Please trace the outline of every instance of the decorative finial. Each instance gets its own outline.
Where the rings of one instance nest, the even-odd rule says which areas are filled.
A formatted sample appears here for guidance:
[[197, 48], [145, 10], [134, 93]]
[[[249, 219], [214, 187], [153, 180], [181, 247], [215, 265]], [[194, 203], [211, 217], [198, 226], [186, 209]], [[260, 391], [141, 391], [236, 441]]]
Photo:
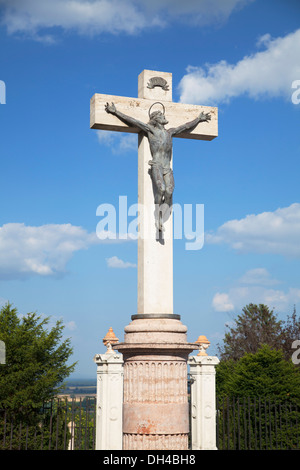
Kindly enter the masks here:
[[113, 352], [112, 347], [112, 345], [117, 344], [119, 340], [116, 336], [114, 332], [112, 327], [110, 327], [106, 335], [103, 339], [103, 342], [107, 349], [106, 353], [110, 353]]
[[210, 343], [206, 337], [207, 336], [201, 335], [200, 335], [197, 340], [196, 343], [199, 344], [199, 351], [198, 356], [207, 356], [206, 349], [209, 347]]

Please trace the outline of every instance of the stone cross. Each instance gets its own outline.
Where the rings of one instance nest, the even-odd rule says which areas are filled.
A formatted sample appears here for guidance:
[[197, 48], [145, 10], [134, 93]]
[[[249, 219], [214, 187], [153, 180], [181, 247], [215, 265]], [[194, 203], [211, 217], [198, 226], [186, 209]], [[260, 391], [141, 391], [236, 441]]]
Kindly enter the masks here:
[[[163, 240], [158, 240], [155, 229], [155, 207], [153, 187], [149, 171], [149, 163], [152, 157], [147, 136], [140, 128], [128, 124], [106, 110], [107, 103], [113, 103], [120, 112], [144, 123], [149, 122], [149, 109], [156, 110], [155, 105], [158, 101], [157, 110], [162, 105], [168, 123], [166, 129], [180, 126], [197, 118], [202, 112], [210, 115], [210, 121], [200, 122], [192, 129], [180, 133], [176, 137], [209, 141], [218, 136], [218, 125], [217, 108], [177, 103], [172, 102], [172, 73], [145, 70], [138, 76], [138, 98], [133, 98], [102, 94], [96, 94], [92, 97], [90, 105], [90, 128], [95, 129], [134, 133], [138, 133], [138, 204], [147, 211], [139, 216], [138, 259], [138, 292], [137, 315], [165, 315], [173, 314], [173, 225], [172, 214], [165, 223]], [[188, 156], [184, 155], [180, 158], [186, 158], [189, 169]]]

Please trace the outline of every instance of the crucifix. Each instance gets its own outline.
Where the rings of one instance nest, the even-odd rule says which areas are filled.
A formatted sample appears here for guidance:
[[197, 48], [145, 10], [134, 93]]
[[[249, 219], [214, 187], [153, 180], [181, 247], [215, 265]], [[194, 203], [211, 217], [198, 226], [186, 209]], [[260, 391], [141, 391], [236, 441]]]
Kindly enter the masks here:
[[95, 129], [134, 133], [138, 133], [138, 206], [144, 209], [139, 215], [138, 260], [138, 288], [137, 315], [166, 315], [173, 314], [173, 240], [172, 203], [174, 185], [172, 155], [172, 137], [211, 141], [218, 135], [218, 127], [217, 108], [176, 103], [172, 102], [172, 77], [170, 73], [145, 70], [138, 76], [138, 98], [130, 98], [96, 93], [91, 99], [90, 128]]

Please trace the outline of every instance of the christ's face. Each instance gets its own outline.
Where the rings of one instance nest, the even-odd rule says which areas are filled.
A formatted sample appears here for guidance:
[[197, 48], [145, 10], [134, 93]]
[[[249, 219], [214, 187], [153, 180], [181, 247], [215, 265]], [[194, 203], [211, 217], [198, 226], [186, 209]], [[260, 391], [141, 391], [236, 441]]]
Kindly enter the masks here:
[[161, 124], [164, 125], [168, 124], [168, 121], [166, 119], [164, 114], [160, 112], [155, 118], [156, 121]]

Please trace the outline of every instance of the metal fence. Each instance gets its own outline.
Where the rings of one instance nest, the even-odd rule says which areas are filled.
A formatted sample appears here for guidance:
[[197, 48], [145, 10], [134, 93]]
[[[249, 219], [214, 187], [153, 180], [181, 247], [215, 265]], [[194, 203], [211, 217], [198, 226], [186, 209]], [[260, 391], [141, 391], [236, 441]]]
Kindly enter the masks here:
[[[21, 410], [17, 413], [12, 413], [8, 410], [0, 410], [0, 450], [95, 450], [96, 414], [96, 397], [91, 397], [77, 399], [56, 399], [44, 404], [41, 408], [29, 411]], [[252, 398], [216, 398], [216, 433], [217, 449], [222, 450], [300, 450], [300, 408], [299, 404], [288, 401], [284, 403], [270, 399]]]
[[259, 398], [217, 398], [216, 405], [217, 412], [216, 419], [217, 447], [220, 450], [300, 450], [300, 409], [299, 404], [291, 401], [279, 402], [273, 399]]
[[96, 410], [96, 397], [88, 397], [77, 399], [56, 399], [44, 404], [41, 408], [32, 410], [21, 410], [17, 413], [13, 413], [8, 410], [0, 410], [0, 450], [92, 450], [95, 448]]

